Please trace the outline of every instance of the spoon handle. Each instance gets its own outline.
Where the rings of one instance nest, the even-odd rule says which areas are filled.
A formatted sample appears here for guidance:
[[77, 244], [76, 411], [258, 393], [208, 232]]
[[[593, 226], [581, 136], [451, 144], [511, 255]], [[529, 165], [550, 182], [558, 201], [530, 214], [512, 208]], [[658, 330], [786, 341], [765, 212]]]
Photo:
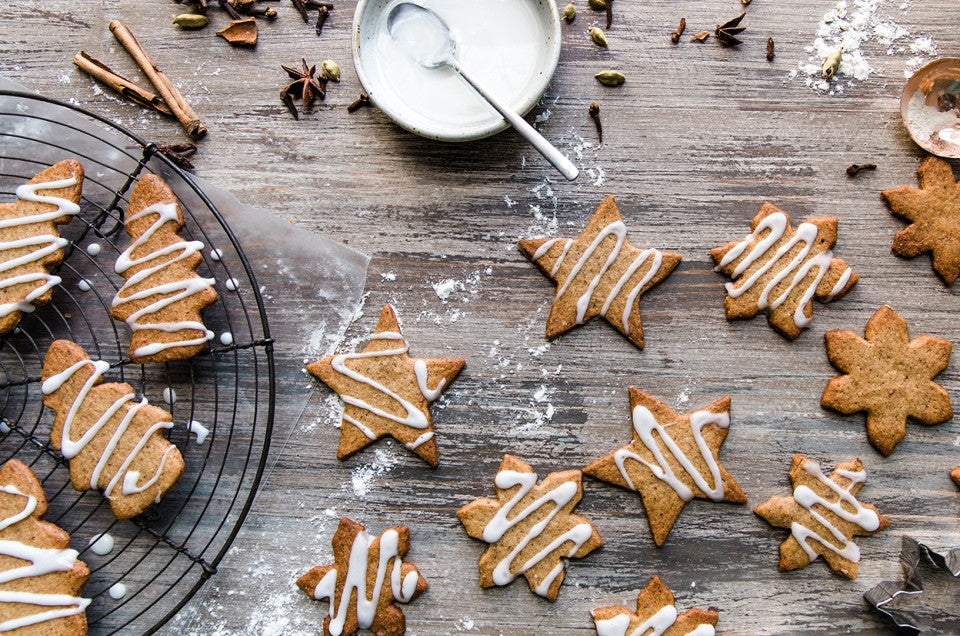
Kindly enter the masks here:
[[578, 178], [579, 170], [572, 162], [547, 140], [518, 113], [510, 107], [506, 105], [476, 82], [460, 65], [457, 60], [453, 59], [450, 64], [460, 75], [467, 82], [492, 106], [545, 158], [569, 181]]

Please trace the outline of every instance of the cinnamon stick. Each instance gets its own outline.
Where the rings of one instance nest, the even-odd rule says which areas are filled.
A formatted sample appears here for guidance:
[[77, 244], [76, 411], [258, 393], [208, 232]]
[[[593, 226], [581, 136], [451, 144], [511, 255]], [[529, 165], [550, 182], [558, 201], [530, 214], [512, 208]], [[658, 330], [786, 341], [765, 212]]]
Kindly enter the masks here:
[[160, 96], [141, 87], [116, 73], [105, 64], [81, 50], [73, 59], [73, 63], [81, 70], [124, 97], [144, 107], [150, 108], [170, 117], [174, 117], [173, 113]]
[[117, 20], [112, 20], [108, 26], [113, 35], [134, 59], [191, 138], [199, 140], [207, 133], [207, 129], [201, 124], [199, 118], [169, 79], [156, 65], [147, 54], [130, 30]]

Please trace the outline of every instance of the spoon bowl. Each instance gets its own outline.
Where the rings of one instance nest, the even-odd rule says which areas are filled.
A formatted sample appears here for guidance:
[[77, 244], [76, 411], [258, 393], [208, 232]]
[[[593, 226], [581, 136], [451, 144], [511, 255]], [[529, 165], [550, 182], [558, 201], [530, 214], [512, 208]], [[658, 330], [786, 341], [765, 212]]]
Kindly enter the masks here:
[[470, 71], [461, 65], [456, 55], [456, 40], [446, 23], [434, 11], [409, 1], [403, 1], [392, 8], [387, 17], [387, 30], [391, 38], [411, 61], [427, 69], [436, 69], [449, 65], [467, 83], [546, 159], [568, 180], [575, 180], [580, 172], [569, 159], [548, 141], [515, 110], [492, 91]]
[[[397, 42], [390, 37], [386, 24], [388, 16], [400, 0], [359, 0], [354, 16], [353, 31], [353, 57], [358, 78], [378, 109], [397, 124], [421, 136], [447, 142], [462, 142], [484, 138], [506, 129], [509, 125], [501, 115], [491, 108], [449, 67], [430, 69], [411, 64]], [[501, 79], [499, 93], [517, 112], [525, 113], [535, 106], [550, 82], [559, 60], [561, 23], [554, 0], [419, 0], [422, 6], [439, 8], [452, 26], [456, 20], [457, 55], [462, 62], [476, 67], [482, 78]], [[504, 62], [509, 65], [509, 73], [503, 71]]]

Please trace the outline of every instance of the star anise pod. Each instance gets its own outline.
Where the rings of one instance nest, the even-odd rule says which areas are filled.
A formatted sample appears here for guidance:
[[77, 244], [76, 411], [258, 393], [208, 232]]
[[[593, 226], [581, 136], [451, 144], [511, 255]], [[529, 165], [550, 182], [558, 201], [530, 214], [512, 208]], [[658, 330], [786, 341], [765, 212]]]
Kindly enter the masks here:
[[740, 15], [722, 24], [717, 24], [715, 33], [719, 43], [724, 46], [736, 46], [742, 44], [742, 41], [735, 37], [747, 29], [738, 25], [746, 15], [745, 12]]
[[306, 62], [302, 57], [302, 67], [299, 69], [285, 65], [281, 65], [293, 81], [284, 87], [279, 94], [281, 99], [295, 119], [299, 119], [299, 114], [294, 103], [294, 99], [300, 99], [304, 109], [309, 109], [316, 98], [319, 97], [321, 101], [325, 99], [325, 95], [327, 79], [323, 76], [316, 78], [316, 66], [308, 66]]

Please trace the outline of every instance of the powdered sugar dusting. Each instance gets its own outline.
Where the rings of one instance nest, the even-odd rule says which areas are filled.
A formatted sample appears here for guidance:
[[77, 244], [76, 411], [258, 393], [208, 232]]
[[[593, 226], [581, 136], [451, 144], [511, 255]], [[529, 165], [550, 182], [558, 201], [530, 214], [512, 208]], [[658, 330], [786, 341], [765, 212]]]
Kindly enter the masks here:
[[351, 475], [351, 483], [354, 495], [358, 497], [365, 497], [371, 488], [377, 478], [387, 473], [396, 465], [400, 462], [399, 457], [395, 454], [390, 453], [380, 447], [374, 451], [374, 458], [372, 462], [354, 469]]
[[[883, 75], [883, 70], [870, 56], [884, 55], [891, 56], [911, 56], [905, 63], [904, 74], [908, 77], [931, 56], [936, 55], [936, 46], [930, 37], [917, 37], [910, 43], [911, 34], [908, 28], [886, 16], [884, 11], [896, 3], [886, 0], [840, 0], [824, 14], [813, 41], [805, 50], [810, 55], [789, 76], [803, 78], [808, 87], [832, 95], [840, 94], [856, 82], [863, 82], [875, 74]], [[828, 80], [822, 77], [823, 62], [839, 50], [843, 51], [835, 78]], [[909, 3], [899, 4], [900, 17], [909, 9]]]

